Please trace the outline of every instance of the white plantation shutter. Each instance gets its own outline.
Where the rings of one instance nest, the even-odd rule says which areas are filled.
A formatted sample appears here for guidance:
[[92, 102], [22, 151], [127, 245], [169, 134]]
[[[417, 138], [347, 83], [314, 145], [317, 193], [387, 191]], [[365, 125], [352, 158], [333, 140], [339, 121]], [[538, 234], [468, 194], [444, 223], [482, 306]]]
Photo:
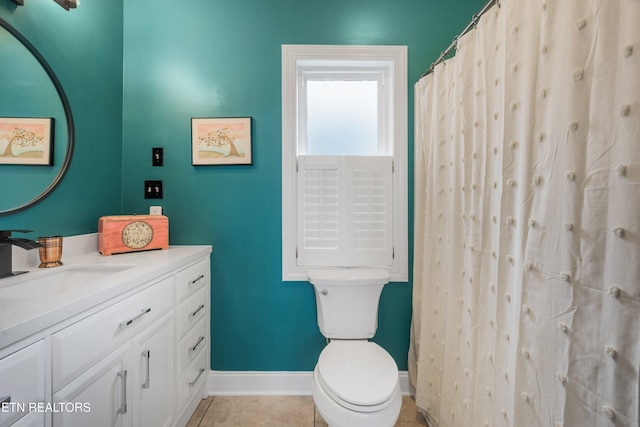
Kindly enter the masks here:
[[338, 157], [300, 157], [298, 165], [298, 207], [297, 234], [298, 238], [297, 249], [298, 265], [318, 266], [331, 265], [337, 265], [339, 247], [340, 232], [339, 227], [341, 190], [338, 161]]
[[349, 157], [348, 172], [348, 197], [345, 209], [348, 213], [346, 218], [349, 229], [349, 234], [345, 242], [351, 265], [358, 266], [392, 266], [393, 259], [392, 186], [392, 157]]
[[392, 189], [392, 157], [334, 156], [298, 156], [298, 166], [297, 265], [313, 267], [324, 266], [390, 266], [393, 262]]

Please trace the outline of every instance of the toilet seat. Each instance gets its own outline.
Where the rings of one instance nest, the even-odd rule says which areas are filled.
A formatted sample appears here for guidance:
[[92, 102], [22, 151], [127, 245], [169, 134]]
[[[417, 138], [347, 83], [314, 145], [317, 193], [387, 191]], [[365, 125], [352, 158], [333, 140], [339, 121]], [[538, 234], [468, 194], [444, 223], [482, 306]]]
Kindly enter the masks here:
[[332, 340], [320, 354], [316, 368], [318, 383], [335, 402], [348, 409], [360, 412], [372, 412], [381, 410], [391, 403], [399, 382], [397, 365], [391, 356], [381, 347], [375, 343], [364, 340]]

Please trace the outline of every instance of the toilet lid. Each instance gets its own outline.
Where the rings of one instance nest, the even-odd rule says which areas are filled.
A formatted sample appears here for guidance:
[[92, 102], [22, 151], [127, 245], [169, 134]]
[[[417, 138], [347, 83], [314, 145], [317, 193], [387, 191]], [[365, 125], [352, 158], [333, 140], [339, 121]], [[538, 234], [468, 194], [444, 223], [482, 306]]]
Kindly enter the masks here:
[[398, 370], [395, 361], [385, 350], [375, 343], [362, 340], [332, 340], [320, 354], [317, 366], [319, 377], [327, 391], [344, 401], [351, 404], [364, 406], [377, 405], [390, 399], [396, 388], [398, 381]]

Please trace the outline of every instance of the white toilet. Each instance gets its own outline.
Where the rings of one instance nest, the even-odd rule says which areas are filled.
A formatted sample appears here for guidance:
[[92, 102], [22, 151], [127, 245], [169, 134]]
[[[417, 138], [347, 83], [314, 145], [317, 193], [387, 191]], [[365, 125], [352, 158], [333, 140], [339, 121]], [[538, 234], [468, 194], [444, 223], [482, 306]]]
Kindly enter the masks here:
[[397, 365], [393, 359], [381, 346], [367, 340], [374, 336], [377, 329], [377, 321], [379, 297], [385, 284], [390, 280], [386, 270], [362, 269], [337, 269], [333, 270], [312, 270], [308, 272], [308, 280], [314, 286], [317, 305], [317, 320], [321, 333], [331, 341], [322, 351], [315, 368], [312, 383], [313, 398], [318, 411], [330, 427], [392, 427], [398, 419], [402, 402]]

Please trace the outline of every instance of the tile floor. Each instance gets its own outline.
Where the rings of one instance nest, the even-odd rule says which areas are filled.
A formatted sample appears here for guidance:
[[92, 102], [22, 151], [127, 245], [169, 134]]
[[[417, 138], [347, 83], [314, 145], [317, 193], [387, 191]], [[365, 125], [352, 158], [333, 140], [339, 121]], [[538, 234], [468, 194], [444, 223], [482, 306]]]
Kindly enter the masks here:
[[[216, 396], [202, 400], [186, 427], [259, 427], [327, 427], [327, 425], [315, 409], [312, 396]], [[421, 415], [417, 413], [414, 400], [410, 397], [404, 395], [402, 409], [395, 427], [422, 427], [427, 425]]]

